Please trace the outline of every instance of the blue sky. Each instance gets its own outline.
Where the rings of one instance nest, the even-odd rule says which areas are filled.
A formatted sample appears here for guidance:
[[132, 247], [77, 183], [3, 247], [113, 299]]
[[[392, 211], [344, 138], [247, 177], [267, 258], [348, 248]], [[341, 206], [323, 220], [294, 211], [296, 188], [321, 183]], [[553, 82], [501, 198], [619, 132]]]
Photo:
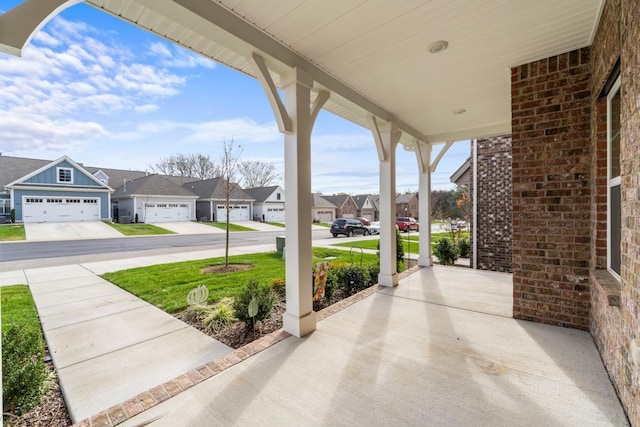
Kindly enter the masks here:
[[[223, 141], [232, 139], [242, 147], [242, 159], [271, 162], [283, 173], [283, 135], [279, 133], [270, 107], [257, 81], [238, 72], [200, 56], [84, 4], [79, 4], [68, 9], [48, 23], [31, 41], [20, 58], [0, 53], [0, 150], [4, 155], [55, 160], [64, 154], [87, 166], [139, 170], [147, 170], [160, 159], [175, 154], [202, 153], [218, 160]], [[343, 191], [352, 194], [379, 192], [378, 163], [374, 142], [369, 130], [324, 111], [318, 117], [312, 136], [312, 189], [328, 195]], [[463, 141], [455, 144], [445, 155], [432, 179], [434, 189], [452, 188], [449, 177], [469, 156], [469, 142]], [[415, 155], [399, 147], [397, 153], [397, 192], [418, 190], [418, 175]], [[7, 11], [20, 1], [4, 1], [0, 5], [0, 10]]]

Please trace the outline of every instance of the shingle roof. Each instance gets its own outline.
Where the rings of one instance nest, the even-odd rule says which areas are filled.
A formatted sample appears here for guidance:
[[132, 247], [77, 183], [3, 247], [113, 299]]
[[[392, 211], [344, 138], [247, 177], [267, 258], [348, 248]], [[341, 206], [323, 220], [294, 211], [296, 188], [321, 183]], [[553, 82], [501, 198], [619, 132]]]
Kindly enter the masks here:
[[407, 203], [417, 195], [414, 193], [410, 193], [408, 194], [401, 194], [396, 197], [396, 203]]
[[129, 181], [124, 185], [119, 188], [113, 193], [112, 198], [115, 199], [137, 195], [164, 196], [197, 197], [194, 193], [176, 184], [164, 176], [153, 174]]
[[333, 195], [331, 196], [322, 196], [323, 198], [337, 206], [341, 206], [345, 203], [346, 199], [350, 197], [349, 195]]
[[254, 199], [257, 203], [261, 203], [265, 202], [268, 197], [276, 191], [280, 187], [277, 185], [273, 186], [263, 187], [256, 187], [244, 189], [244, 191]]
[[[206, 180], [190, 182], [183, 185], [183, 187], [199, 196], [201, 200], [222, 200], [226, 199], [225, 181], [220, 177]], [[241, 200], [250, 201], [254, 200], [251, 196], [244, 191], [236, 184], [232, 184], [232, 190], [230, 195], [230, 199], [235, 200]]]
[[366, 201], [371, 198], [371, 195], [367, 194], [361, 194], [357, 195], [351, 196], [354, 201], [359, 209], [362, 209]]
[[320, 194], [314, 193], [312, 195], [312, 207], [319, 208], [336, 208], [337, 206], [325, 198], [327, 196], [321, 196]]
[[25, 176], [30, 173], [47, 165], [53, 161], [47, 160], [31, 159], [15, 157], [0, 155], [0, 191], [4, 191], [4, 186]]

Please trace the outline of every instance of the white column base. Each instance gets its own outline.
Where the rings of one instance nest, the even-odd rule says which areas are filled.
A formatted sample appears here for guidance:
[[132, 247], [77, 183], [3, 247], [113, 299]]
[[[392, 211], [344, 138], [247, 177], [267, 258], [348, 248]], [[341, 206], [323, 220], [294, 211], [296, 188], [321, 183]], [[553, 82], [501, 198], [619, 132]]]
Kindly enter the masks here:
[[316, 313], [312, 311], [301, 317], [290, 313], [283, 313], [283, 329], [287, 332], [297, 337], [301, 337], [313, 332], [316, 328]]
[[418, 265], [424, 267], [430, 267], [433, 265], [432, 262], [431, 257], [427, 256], [419, 256], [418, 261]]
[[382, 286], [391, 287], [396, 287], [398, 284], [398, 276], [397, 272], [392, 273], [394, 274], [390, 274], [380, 273], [378, 276], [378, 284]]

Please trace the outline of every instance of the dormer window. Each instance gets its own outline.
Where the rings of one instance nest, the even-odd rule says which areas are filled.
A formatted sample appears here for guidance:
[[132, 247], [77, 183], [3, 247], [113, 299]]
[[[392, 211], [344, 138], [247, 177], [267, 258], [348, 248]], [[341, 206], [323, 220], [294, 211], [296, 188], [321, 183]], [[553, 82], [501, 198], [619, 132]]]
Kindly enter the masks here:
[[73, 183], [73, 169], [71, 168], [66, 168], [60, 167], [58, 168], [57, 169], [57, 183]]
[[277, 196], [277, 200], [281, 200], [281, 193], [277, 193], [276, 196]]

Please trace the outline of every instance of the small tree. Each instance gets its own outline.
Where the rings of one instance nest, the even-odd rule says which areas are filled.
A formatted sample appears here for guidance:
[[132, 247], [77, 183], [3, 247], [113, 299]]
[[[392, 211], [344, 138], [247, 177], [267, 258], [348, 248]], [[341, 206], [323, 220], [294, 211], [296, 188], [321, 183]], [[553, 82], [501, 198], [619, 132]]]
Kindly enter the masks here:
[[238, 170], [238, 163], [242, 150], [240, 146], [234, 147], [233, 140], [232, 138], [230, 142], [224, 141], [223, 144], [223, 152], [221, 156], [219, 164], [221, 174], [219, 175], [223, 178], [225, 185], [225, 200], [226, 222], [225, 256], [225, 268], [228, 268], [229, 262], [229, 246], [230, 224], [230, 216], [231, 206], [230, 202], [231, 196], [238, 186], [238, 185], [234, 183]]
[[11, 209], [10, 214], [10, 219], [11, 223], [15, 223], [15, 209]]
[[239, 165], [239, 172], [242, 177], [242, 180], [245, 188], [262, 187], [270, 185], [281, 177], [275, 172], [275, 166], [271, 163], [259, 161], [254, 161], [248, 160], [246, 161], [242, 161]]

